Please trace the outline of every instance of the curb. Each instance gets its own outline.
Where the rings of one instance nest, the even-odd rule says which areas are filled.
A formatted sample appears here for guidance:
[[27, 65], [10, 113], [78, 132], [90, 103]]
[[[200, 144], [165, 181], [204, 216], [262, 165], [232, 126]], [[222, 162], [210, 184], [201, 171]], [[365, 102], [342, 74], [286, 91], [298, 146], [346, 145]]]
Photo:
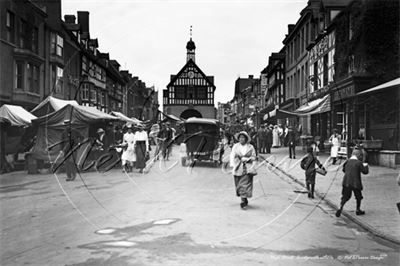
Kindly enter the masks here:
[[[400, 246], [400, 240], [382, 232], [376, 229], [362, 220], [355, 217], [348, 212], [344, 210], [343, 209], [342, 214], [344, 216], [361, 227], [365, 230], [378, 237], [395, 244]], [[287, 173], [282, 169], [281, 168], [276, 166], [272, 163], [269, 164], [274, 167], [286, 176], [288, 177], [298, 184], [304, 187], [305, 187], [305, 183], [299, 180], [292, 175]], [[337, 211], [339, 209], [337, 205], [330, 200], [325, 197], [326, 196], [321, 193], [317, 191], [319, 190], [315, 190], [315, 195], [326, 202], [332, 208]]]

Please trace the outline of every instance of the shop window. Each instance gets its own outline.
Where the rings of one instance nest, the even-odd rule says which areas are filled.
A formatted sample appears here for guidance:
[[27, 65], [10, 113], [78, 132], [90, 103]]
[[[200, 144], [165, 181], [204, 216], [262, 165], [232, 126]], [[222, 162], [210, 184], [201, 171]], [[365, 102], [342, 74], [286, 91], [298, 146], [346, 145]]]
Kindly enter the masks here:
[[6, 34], [8, 43], [9, 42], [14, 43], [15, 39], [15, 16], [13, 12], [7, 11], [6, 16], [6, 27], [7, 32]]

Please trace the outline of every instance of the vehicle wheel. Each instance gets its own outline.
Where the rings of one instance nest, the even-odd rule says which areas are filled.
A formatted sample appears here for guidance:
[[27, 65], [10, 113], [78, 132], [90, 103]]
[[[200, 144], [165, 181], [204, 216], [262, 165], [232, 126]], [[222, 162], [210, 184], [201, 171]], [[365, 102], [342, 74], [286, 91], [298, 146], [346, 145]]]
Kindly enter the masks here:
[[181, 164], [182, 166], [186, 166], [186, 159], [187, 158], [183, 157], [181, 159]]

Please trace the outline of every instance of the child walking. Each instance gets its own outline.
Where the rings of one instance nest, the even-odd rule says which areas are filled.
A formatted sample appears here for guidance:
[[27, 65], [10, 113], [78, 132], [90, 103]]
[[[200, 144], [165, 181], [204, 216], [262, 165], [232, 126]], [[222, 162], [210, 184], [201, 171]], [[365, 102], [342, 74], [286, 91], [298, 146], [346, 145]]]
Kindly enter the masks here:
[[341, 213], [346, 202], [351, 198], [351, 195], [353, 192], [356, 199], [356, 215], [364, 215], [366, 212], [360, 209], [361, 205], [361, 200], [363, 199], [362, 192], [361, 192], [363, 188], [361, 180], [361, 173], [368, 174], [369, 171], [368, 164], [361, 161], [362, 153], [360, 150], [354, 149], [351, 157], [343, 166], [343, 170], [344, 174], [342, 186], [342, 196], [340, 205], [340, 209], [336, 213], [336, 217], [340, 217]]
[[316, 174], [316, 170], [315, 165], [317, 164], [319, 168], [325, 170], [325, 169], [320, 162], [314, 155], [314, 149], [312, 146], [308, 146], [310, 147], [307, 147], [307, 153], [306, 157], [303, 158], [301, 162], [301, 168], [305, 171], [306, 183], [308, 194], [308, 198], [310, 198], [314, 199], [315, 181]]

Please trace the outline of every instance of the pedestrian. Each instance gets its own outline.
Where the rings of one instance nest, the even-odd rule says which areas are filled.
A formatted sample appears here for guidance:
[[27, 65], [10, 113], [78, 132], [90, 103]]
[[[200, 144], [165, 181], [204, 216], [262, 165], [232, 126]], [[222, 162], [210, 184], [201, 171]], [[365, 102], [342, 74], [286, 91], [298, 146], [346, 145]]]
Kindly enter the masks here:
[[346, 202], [351, 198], [351, 194], [353, 193], [356, 199], [356, 215], [364, 215], [365, 211], [361, 210], [361, 202], [363, 198], [362, 192], [363, 188], [361, 177], [361, 173], [368, 174], [369, 170], [368, 164], [362, 162], [362, 153], [359, 149], [354, 149], [351, 158], [344, 163], [343, 168], [344, 175], [342, 185], [342, 196], [340, 206], [336, 213], [336, 217], [340, 217], [341, 213]]
[[338, 133], [337, 129], [335, 129], [334, 128], [333, 133], [329, 139], [329, 141], [332, 145], [331, 147], [331, 151], [330, 155], [332, 159], [332, 163], [334, 166], [337, 160], [339, 149], [340, 149], [341, 137]]
[[273, 141], [273, 135], [271, 125], [267, 127], [266, 132], [266, 153], [270, 154], [271, 153], [271, 149]]
[[272, 146], [273, 148], [277, 148], [280, 147], [280, 140], [278, 127], [279, 126], [275, 125], [272, 132], [273, 134], [273, 142]]
[[250, 136], [244, 131], [242, 131], [237, 134], [237, 139], [240, 141], [234, 145], [231, 152], [230, 159], [230, 164], [233, 169], [233, 173], [236, 191], [236, 195], [241, 198], [240, 207], [244, 209], [248, 204], [248, 198], [252, 198], [253, 182], [253, 178], [256, 173], [254, 166], [256, 158], [256, 153], [254, 147], [250, 143]]
[[65, 128], [61, 136], [62, 140], [62, 148], [60, 152], [64, 159], [64, 163], [67, 176], [66, 181], [71, 181], [75, 180], [78, 169], [77, 158], [77, 147], [82, 139], [82, 135], [75, 129], [72, 128], [72, 124], [70, 120], [65, 120], [64, 123]]
[[296, 159], [295, 149], [296, 147], [296, 136], [294, 131], [291, 125], [290, 127], [289, 125], [288, 130], [286, 136], [286, 141], [289, 148], [289, 157], [295, 159]]
[[125, 147], [121, 157], [122, 165], [123, 169], [128, 173], [132, 171], [134, 163], [136, 162], [136, 156], [134, 146], [134, 136], [132, 126], [133, 125], [129, 124], [127, 126], [127, 132], [124, 134], [123, 139], [123, 144]]
[[162, 124], [162, 127], [158, 135], [158, 139], [160, 140], [161, 150], [162, 156], [164, 160], [168, 160], [169, 155], [170, 153], [169, 149], [171, 144], [170, 143], [172, 139], [172, 132], [170, 128], [169, 127], [169, 123], [165, 123], [167, 124]]
[[95, 145], [97, 149], [102, 151], [106, 149], [105, 145], [107, 144], [106, 141], [106, 136], [105, 131], [101, 128], [100, 127], [97, 131], [97, 135], [95, 139]]
[[281, 124], [278, 124], [278, 133], [280, 141], [280, 146], [284, 146], [284, 140], [285, 136], [284, 133], [284, 129], [283, 129]]
[[260, 129], [259, 129], [257, 134], [259, 141], [259, 145], [260, 145], [259, 149], [259, 153], [265, 153], [266, 151], [266, 135], [265, 126], [263, 125], [261, 125]]
[[306, 185], [308, 193], [308, 198], [310, 198], [314, 199], [315, 182], [316, 174], [316, 170], [315, 165], [317, 164], [319, 168], [325, 170], [325, 169], [317, 158], [314, 154], [314, 149], [312, 146], [308, 146], [307, 149], [307, 155], [302, 159], [301, 164], [301, 168], [305, 171]]
[[134, 143], [136, 158], [136, 168], [140, 170], [138, 171], [143, 174], [143, 170], [145, 167], [149, 152], [149, 146], [148, 135], [146, 131], [144, 131], [144, 126], [140, 125], [138, 127], [139, 130], [135, 133], [134, 138]]

